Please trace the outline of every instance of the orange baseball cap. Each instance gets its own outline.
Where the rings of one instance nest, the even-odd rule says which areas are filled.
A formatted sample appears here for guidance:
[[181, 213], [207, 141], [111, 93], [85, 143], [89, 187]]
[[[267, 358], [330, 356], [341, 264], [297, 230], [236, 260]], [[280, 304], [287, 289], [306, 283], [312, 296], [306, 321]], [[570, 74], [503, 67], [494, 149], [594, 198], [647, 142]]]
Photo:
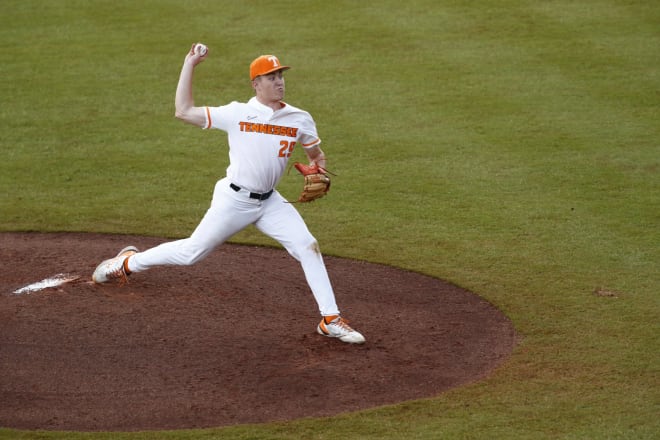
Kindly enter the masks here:
[[282, 66], [279, 61], [277, 57], [273, 55], [262, 55], [257, 58], [251, 63], [250, 68], [250, 77], [253, 81], [257, 76], [264, 75], [277, 71], [290, 69], [290, 66]]

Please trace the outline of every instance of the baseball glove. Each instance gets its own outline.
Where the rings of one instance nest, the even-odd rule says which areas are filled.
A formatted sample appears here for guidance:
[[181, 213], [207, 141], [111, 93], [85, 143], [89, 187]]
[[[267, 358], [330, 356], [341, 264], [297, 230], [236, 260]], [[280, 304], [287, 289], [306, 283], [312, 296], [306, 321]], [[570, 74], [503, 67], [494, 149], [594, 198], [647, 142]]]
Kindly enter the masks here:
[[305, 203], [313, 201], [326, 195], [330, 187], [330, 179], [326, 170], [316, 164], [308, 165], [296, 162], [293, 166], [304, 176], [304, 183], [302, 193], [297, 201], [300, 202]]

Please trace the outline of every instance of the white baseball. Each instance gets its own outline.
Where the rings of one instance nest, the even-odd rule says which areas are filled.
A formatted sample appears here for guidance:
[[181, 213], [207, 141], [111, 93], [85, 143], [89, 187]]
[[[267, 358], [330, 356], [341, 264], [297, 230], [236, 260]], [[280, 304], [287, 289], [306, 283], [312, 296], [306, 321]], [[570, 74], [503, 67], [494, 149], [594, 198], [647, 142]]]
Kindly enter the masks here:
[[207, 46], [201, 43], [198, 43], [195, 47], [195, 53], [200, 55], [201, 56], [205, 56], [208, 50]]

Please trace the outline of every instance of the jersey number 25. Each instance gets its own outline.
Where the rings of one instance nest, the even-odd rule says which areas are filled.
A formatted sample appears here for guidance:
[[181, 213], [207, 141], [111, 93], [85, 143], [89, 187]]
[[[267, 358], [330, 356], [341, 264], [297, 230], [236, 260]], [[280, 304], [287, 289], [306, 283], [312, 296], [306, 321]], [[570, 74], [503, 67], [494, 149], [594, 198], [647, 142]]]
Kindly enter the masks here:
[[287, 158], [291, 156], [295, 146], [296, 142], [294, 141], [288, 142], [290, 141], [282, 140], [280, 143], [281, 147], [279, 151], [279, 157], [287, 157]]

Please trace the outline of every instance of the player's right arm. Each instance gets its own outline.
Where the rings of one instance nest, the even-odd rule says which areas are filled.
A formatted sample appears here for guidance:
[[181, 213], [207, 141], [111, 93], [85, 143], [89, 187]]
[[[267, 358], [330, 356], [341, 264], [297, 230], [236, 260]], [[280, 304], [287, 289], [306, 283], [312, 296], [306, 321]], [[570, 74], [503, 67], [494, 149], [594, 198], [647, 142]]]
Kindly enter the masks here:
[[206, 107], [196, 107], [194, 103], [192, 88], [192, 80], [195, 67], [206, 58], [207, 54], [203, 56], [194, 52], [194, 48], [195, 44], [193, 44], [185, 59], [180, 75], [176, 91], [175, 100], [175, 117], [187, 123], [198, 126], [204, 127], [206, 123]]

